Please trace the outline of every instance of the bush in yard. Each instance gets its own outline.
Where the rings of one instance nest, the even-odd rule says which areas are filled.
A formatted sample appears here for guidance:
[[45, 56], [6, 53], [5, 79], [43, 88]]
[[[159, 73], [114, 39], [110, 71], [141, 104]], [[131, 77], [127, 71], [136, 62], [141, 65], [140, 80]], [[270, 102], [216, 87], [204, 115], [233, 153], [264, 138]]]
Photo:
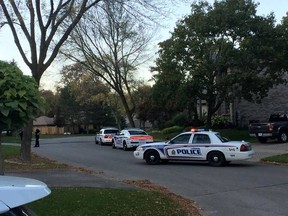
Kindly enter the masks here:
[[212, 128], [224, 129], [225, 128], [231, 128], [232, 126], [232, 122], [231, 124], [230, 119], [226, 116], [218, 115], [216, 115], [212, 117]]
[[166, 128], [162, 130], [163, 135], [164, 134], [168, 134], [182, 132], [184, 128], [185, 127], [177, 126], [171, 126], [173, 127]]

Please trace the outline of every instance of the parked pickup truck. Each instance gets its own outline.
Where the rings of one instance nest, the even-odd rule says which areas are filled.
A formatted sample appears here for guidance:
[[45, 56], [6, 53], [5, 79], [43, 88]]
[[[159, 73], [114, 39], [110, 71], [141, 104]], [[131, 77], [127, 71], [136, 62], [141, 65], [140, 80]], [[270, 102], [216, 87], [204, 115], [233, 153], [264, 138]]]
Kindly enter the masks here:
[[281, 112], [277, 113], [274, 113], [270, 115], [269, 122], [267, 123], [251, 123], [249, 126], [249, 132], [250, 136], [258, 138], [259, 142], [264, 143], [269, 139], [278, 139], [279, 142], [284, 143], [288, 141], [288, 112]]

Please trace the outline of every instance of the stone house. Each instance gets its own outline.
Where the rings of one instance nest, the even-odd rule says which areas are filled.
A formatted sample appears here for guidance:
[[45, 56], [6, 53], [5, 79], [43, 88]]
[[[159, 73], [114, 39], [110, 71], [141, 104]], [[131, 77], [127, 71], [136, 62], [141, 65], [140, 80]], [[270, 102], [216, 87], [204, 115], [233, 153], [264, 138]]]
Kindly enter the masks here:
[[288, 90], [288, 86], [283, 84], [284, 85], [279, 85], [273, 88], [269, 91], [268, 96], [263, 99], [262, 100], [260, 104], [253, 103], [245, 101], [244, 100], [239, 103], [235, 103], [233, 106], [234, 111], [234, 115], [233, 118], [235, 123], [240, 126], [247, 126], [251, 122], [267, 122], [271, 113], [278, 112], [288, 111], [288, 96], [287, 98]]

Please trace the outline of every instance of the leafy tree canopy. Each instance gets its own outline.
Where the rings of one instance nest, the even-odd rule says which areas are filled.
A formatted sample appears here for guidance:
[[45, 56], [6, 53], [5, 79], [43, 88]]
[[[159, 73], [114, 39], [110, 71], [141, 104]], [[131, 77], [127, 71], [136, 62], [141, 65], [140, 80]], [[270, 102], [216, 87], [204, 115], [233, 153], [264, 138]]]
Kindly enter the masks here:
[[14, 64], [10, 64], [4, 61], [0, 61], [0, 130], [5, 129], [11, 129], [18, 128], [22, 127], [36, 116], [43, 108], [43, 98], [41, 98], [39, 93], [37, 84], [33, 78], [23, 75], [19, 68]]
[[[207, 118], [208, 124], [210, 124], [212, 114], [216, 112], [224, 101], [228, 102], [238, 98], [242, 98], [252, 101], [259, 101], [266, 96], [270, 88], [278, 84], [284, 82], [282, 78], [287, 66], [283, 61], [287, 55], [284, 48], [286, 46], [283, 39], [284, 31], [275, 25], [275, 18], [273, 13], [266, 16], [259, 16], [256, 14], [258, 5], [251, 0], [224, 0], [220, 1], [215, 1], [212, 6], [206, 1], [198, 1], [193, 3], [191, 7], [191, 14], [179, 21], [170, 38], [160, 44], [159, 57], [156, 62], [156, 67], [152, 69], [158, 72], [158, 78], [165, 77], [163, 74], [175, 74], [174, 79], [178, 77], [185, 78], [189, 83], [198, 99], [206, 101], [208, 109]], [[166, 88], [171, 88], [172, 92], [175, 85], [166, 83]], [[157, 82], [163, 82], [160, 78]]]

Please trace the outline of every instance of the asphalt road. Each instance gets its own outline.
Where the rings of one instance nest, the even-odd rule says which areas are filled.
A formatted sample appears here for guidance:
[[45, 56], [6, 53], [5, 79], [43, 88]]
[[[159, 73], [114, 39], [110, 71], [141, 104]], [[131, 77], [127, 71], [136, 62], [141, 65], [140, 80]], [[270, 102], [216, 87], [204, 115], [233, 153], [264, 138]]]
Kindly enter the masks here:
[[149, 166], [143, 161], [135, 159], [132, 151], [125, 151], [118, 149], [112, 149], [111, 146], [105, 146], [95, 145], [94, 137], [67, 137], [67, 138], [44, 140], [40, 140], [40, 148], [33, 148], [33, 151], [42, 156], [75, 166], [90, 169], [102, 175], [107, 179], [114, 180], [132, 180], [147, 179], [156, 184], [166, 187], [175, 193], [181, 195], [197, 202], [205, 214], [213, 216], [239, 216], [288, 216], [288, 166], [269, 164], [265, 164], [257, 162], [260, 157], [280, 153], [288, 152], [288, 144], [253, 144], [256, 151], [256, 158], [249, 161], [241, 162], [232, 162], [229, 166], [223, 167], [212, 167], [205, 163], [194, 162], [188, 163], [171, 163], [154, 166]]

